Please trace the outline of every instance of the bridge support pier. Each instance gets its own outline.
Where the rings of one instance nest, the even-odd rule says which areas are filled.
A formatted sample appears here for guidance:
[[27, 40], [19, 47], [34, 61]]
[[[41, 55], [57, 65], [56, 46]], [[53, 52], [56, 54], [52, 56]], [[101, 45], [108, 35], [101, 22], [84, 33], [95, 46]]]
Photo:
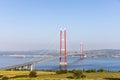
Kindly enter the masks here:
[[28, 68], [27, 64], [25, 67], [26, 71]]
[[19, 70], [23, 70], [24, 66], [20, 66], [19, 69]]
[[20, 70], [23, 68], [20, 66], [19, 69]]
[[30, 71], [34, 70], [33, 69], [33, 64], [31, 64], [30, 67]]

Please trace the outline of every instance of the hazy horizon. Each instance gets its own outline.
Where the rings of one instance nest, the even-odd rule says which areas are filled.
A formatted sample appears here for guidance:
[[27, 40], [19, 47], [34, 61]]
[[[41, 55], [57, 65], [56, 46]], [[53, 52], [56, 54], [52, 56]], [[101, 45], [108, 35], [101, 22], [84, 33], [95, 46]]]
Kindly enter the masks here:
[[54, 50], [59, 50], [59, 31], [61, 27], [67, 29], [67, 50], [78, 50], [79, 52], [80, 43], [81, 41], [84, 45], [84, 49], [87, 50], [108, 49], [120, 49], [120, 37], [119, 39], [120, 31], [120, 1], [118, 0], [0, 0], [0, 51], [16, 51], [37, 50], [45, 49]]

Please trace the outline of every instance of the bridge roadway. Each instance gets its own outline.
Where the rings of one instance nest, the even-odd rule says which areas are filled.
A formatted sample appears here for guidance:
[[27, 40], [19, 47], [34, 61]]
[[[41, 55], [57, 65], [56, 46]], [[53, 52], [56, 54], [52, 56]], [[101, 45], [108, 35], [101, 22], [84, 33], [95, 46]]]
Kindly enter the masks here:
[[34, 65], [37, 63], [43, 62], [51, 60], [58, 58], [60, 57], [48, 57], [43, 59], [42, 59], [28, 62], [20, 64], [16, 64], [14, 65], [1, 68], [0, 69], [1, 70], [14, 70], [19, 69], [17, 70], [22, 70], [27, 69], [25, 70], [30, 69], [32, 72], [33, 68], [33, 64]]
[[[19, 64], [16, 64], [14, 65], [1, 68], [0, 69], [1, 70], [26, 70], [24, 69], [28, 70], [31, 70], [32, 72], [33, 68], [33, 64], [34, 65], [37, 63], [43, 62], [51, 60], [58, 58], [59, 58], [59, 56], [55, 56], [53, 57], [49, 57], [42, 59], [28, 62]], [[69, 54], [65, 56], [71, 56], [75, 54]], [[63, 57], [63, 56], [62, 55], [62, 57]]]

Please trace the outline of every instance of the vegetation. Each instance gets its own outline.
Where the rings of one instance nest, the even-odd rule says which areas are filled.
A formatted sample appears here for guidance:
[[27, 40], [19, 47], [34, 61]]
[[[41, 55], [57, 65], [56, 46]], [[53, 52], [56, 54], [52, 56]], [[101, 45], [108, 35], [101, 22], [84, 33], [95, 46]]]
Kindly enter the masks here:
[[57, 69], [56, 74], [64, 74], [68, 72], [67, 70], [58, 70]]
[[94, 69], [90, 69], [85, 71], [85, 72], [92, 73], [97, 71]]
[[4, 75], [0, 74], [0, 78], [4, 77], [2, 76]]
[[81, 70], [73, 70], [71, 71], [67, 71], [67, 73], [57, 74], [56, 72], [42, 71], [37, 71], [37, 77], [29, 77], [30, 71], [0, 71], [0, 73], [2, 76], [0, 79], [1, 80], [2, 80], [2, 78], [6, 76], [6, 77], [10, 79], [7, 80], [62, 80], [60, 79], [65, 80], [76, 80], [75, 78], [75, 74], [77, 75], [78, 76], [76, 73], [79, 73], [80, 75], [81, 76], [80, 77], [76, 79], [78, 80], [120, 80], [120, 72], [90, 72], [92, 73], [85, 72], [81, 72]]
[[74, 70], [73, 74], [74, 78], [78, 79], [87, 77], [83, 74], [82, 70]]
[[8, 80], [9, 78], [5, 76], [6, 77], [2, 77], [2, 80]]
[[29, 73], [29, 77], [37, 77], [37, 72], [36, 71], [32, 71]]
[[105, 72], [107, 70], [105, 70], [101, 68], [102, 69], [98, 69], [97, 72]]

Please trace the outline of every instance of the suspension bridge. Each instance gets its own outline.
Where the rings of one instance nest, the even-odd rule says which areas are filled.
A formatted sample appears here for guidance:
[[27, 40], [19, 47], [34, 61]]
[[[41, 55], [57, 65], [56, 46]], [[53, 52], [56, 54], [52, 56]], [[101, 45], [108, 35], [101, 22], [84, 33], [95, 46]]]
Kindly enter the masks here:
[[[1, 70], [31, 70], [32, 71], [33, 70], [33, 66], [38, 63], [47, 61], [52, 60], [58, 58], [59, 58], [59, 63], [60, 67], [58, 68], [63, 69], [67, 69], [67, 56], [72, 55], [74, 54], [67, 54], [66, 49], [66, 29], [60, 29], [60, 55], [56, 57], [57, 56], [42, 59], [28, 62], [23, 63], [19, 64], [11, 65], [13, 66], [8, 66], [1, 68], [0, 69]], [[84, 58], [85, 56], [85, 54], [83, 52], [83, 45], [81, 42], [80, 47], [80, 58]]]

